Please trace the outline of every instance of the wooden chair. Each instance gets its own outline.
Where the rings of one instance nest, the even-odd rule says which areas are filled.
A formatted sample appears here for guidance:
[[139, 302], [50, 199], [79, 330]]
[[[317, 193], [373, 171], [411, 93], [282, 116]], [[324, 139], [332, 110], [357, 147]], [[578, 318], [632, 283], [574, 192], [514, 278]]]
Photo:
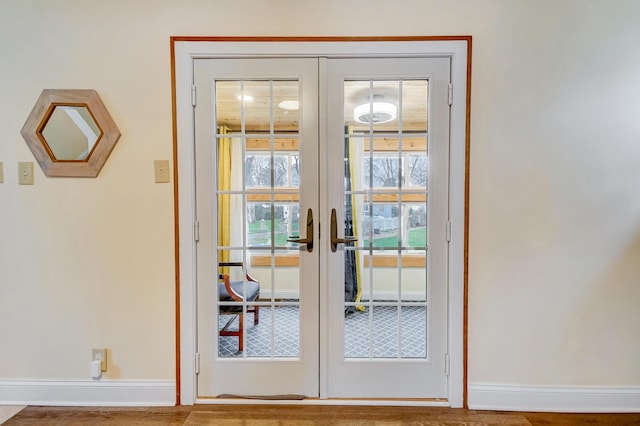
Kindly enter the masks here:
[[[228, 274], [219, 274], [218, 291], [219, 301], [224, 302], [252, 302], [259, 298], [260, 283], [246, 271], [246, 281], [231, 281]], [[220, 315], [232, 315], [230, 318], [219, 332], [219, 336], [237, 336], [239, 339], [239, 351], [244, 351], [244, 313], [242, 304], [236, 305], [219, 305], [219, 311]], [[254, 326], [259, 323], [259, 306], [248, 306], [245, 312], [254, 314]], [[219, 267], [243, 266], [242, 262], [220, 262]], [[228, 329], [237, 317], [239, 319], [238, 330], [233, 330]]]

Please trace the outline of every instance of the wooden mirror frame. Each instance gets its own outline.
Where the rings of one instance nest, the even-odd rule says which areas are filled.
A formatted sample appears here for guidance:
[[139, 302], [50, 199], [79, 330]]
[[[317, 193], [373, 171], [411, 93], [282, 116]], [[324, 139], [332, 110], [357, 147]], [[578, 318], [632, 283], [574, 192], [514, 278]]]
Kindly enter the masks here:
[[[23, 127], [21, 133], [43, 171], [47, 177], [97, 177], [121, 135], [119, 130], [95, 90], [83, 89], [44, 89], [39, 97]], [[101, 135], [86, 160], [57, 160], [43, 136], [42, 132], [54, 110], [58, 106], [81, 106], [87, 109], [101, 131]]]

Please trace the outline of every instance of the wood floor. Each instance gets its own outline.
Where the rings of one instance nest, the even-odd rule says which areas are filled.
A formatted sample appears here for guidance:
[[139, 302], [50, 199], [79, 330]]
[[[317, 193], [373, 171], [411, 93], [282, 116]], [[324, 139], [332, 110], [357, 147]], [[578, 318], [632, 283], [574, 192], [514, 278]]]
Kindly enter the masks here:
[[496, 425], [563, 425], [608, 425], [613, 426], [640, 425], [640, 414], [573, 414], [500, 412], [439, 408], [411, 407], [379, 407], [325, 406], [251, 405], [199, 405], [195, 406], [144, 408], [40, 407], [27, 407], [5, 423], [6, 426], [29, 425], [120, 425], [151, 426], [172, 425], [201, 426], [205, 425], [242, 426], [264, 425], [269, 426], [314, 426], [318, 425], [349, 426], [372, 425], [376, 426], [425, 425], [469, 426]]

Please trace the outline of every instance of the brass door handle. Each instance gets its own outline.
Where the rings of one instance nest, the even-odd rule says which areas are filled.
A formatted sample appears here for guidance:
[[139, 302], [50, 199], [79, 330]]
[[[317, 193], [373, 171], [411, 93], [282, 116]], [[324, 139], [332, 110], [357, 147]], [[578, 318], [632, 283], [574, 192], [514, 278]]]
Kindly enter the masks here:
[[337, 238], [337, 218], [335, 207], [331, 213], [331, 228], [330, 230], [331, 248], [332, 253], [337, 251], [337, 245], [343, 243], [351, 243], [357, 241], [357, 238], [353, 237]]
[[310, 207], [307, 212], [306, 227], [306, 238], [289, 237], [286, 241], [302, 244], [306, 244], [306, 249], [309, 253], [313, 251], [314, 230], [312, 210]]

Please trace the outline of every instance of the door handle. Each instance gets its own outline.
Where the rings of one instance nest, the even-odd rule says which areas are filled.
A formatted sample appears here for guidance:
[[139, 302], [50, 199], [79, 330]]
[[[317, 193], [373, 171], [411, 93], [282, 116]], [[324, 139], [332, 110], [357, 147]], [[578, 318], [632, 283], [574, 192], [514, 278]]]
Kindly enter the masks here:
[[310, 207], [307, 212], [306, 227], [306, 238], [289, 237], [286, 241], [302, 244], [306, 244], [306, 248], [308, 252], [312, 252], [313, 250], [314, 229], [313, 220], [312, 210]]
[[337, 244], [346, 243], [351, 243], [357, 241], [357, 238], [353, 237], [337, 238], [337, 226], [336, 211], [334, 207], [331, 213], [331, 228], [330, 230], [331, 248], [332, 253], [337, 251]]

